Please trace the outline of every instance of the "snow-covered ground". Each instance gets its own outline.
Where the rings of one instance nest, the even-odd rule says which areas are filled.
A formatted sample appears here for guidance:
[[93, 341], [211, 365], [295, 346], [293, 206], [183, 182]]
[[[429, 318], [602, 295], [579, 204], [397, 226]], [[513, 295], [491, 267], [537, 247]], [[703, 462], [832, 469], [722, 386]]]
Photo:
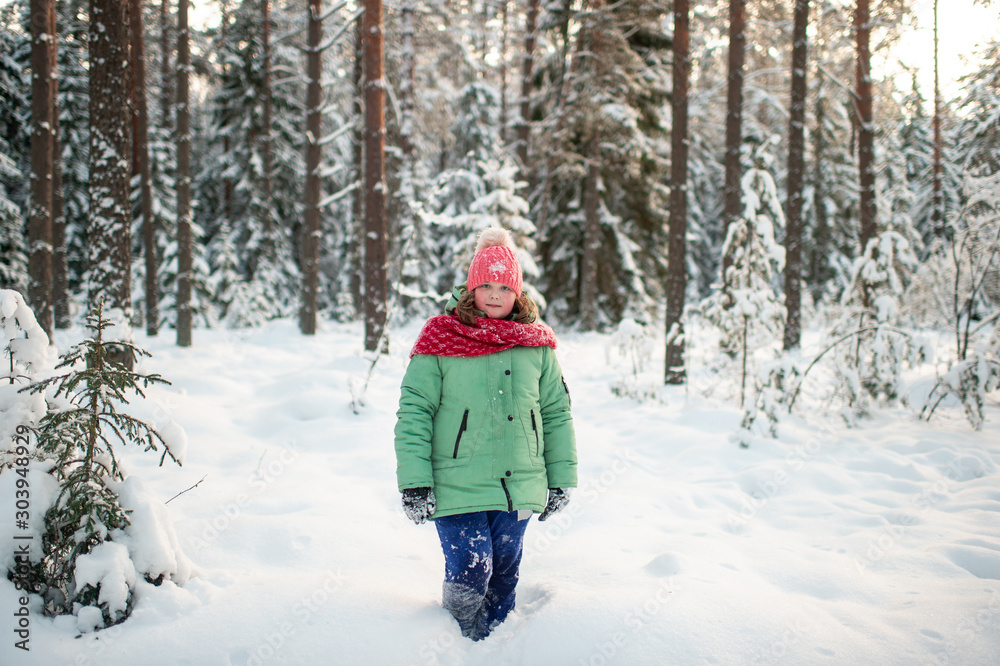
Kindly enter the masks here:
[[[391, 356], [378, 362], [357, 415], [350, 406], [365, 376], [361, 326], [330, 323], [315, 338], [300, 337], [292, 321], [278, 321], [250, 333], [196, 330], [193, 348], [177, 348], [170, 332], [152, 340], [137, 331], [137, 343], [153, 353], [140, 370], [160, 373], [174, 385], [153, 388], [135, 413], [160, 424], [178, 421], [189, 439], [184, 467], [157, 467], [158, 458], [131, 447], [126, 467], [164, 501], [204, 479], [168, 504], [180, 544], [195, 570], [184, 586], [140, 584], [135, 614], [123, 625], [81, 636], [74, 618], [47, 619], [33, 606], [29, 654], [13, 648], [17, 594], [12, 583], [0, 580], [0, 664], [59, 664], [240, 666], [258, 664], [454, 665], [747, 664], [996, 664], [1000, 653], [1000, 411], [994, 399], [982, 432], [972, 431], [958, 412], [945, 412], [927, 424], [903, 408], [881, 409], [850, 430], [820, 400], [802, 400], [776, 441], [761, 440], [742, 450], [729, 439], [741, 417], [733, 402], [703, 376], [691, 391], [671, 387], [642, 402], [613, 396], [609, 387], [620, 377], [605, 334], [565, 334], [558, 352], [572, 393], [582, 482], [563, 515], [529, 526], [516, 612], [486, 640], [471, 644], [439, 603], [443, 565], [434, 527], [407, 522], [398, 504], [392, 437], [399, 384], [418, 322], [394, 331]], [[662, 372], [662, 351], [645, 366], [649, 387]]]

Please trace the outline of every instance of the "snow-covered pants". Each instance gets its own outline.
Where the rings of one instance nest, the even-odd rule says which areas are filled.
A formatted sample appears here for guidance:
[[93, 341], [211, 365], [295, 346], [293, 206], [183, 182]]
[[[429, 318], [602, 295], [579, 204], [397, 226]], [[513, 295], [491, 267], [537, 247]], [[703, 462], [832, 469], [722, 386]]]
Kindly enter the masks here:
[[447, 516], [435, 520], [445, 559], [445, 578], [443, 586], [443, 606], [456, 618], [464, 635], [477, 641], [488, 636], [492, 629], [503, 621], [514, 606], [519, 567], [522, 555], [524, 534], [528, 519], [518, 520], [518, 512], [487, 511]]

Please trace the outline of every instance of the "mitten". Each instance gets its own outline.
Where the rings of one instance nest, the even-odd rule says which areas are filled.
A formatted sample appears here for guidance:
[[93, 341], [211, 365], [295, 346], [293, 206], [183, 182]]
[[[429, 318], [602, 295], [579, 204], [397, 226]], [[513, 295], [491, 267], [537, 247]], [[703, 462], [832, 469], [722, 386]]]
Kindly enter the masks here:
[[569, 502], [569, 498], [566, 492], [563, 488], [550, 488], [548, 491], [548, 500], [546, 505], [538, 520], [543, 521], [559, 511]]
[[416, 487], [402, 490], [402, 499], [403, 509], [406, 516], [416, 524], [422, 524], [434, 513], [436, 506], [436, 502], [434, 493], [431, 487]]

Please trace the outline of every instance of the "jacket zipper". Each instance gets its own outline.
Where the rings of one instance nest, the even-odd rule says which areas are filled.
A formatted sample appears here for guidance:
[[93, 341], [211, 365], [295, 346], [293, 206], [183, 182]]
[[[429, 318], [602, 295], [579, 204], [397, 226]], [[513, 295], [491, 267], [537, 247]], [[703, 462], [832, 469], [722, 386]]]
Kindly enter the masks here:
[[535, 415], [532, 409], [530, 412], [532, 427], [535, 434], [536, 442], [536, 456], [538, 456], [540, 447], [539, 436], [536, 424]]
[[463, 432], [466, 430], [469, 411], [470, 410], [466, 409], [463, 415], [462, 421], [457, 436], [453, 454], [453, 459], [457, 459], [459, 447]]
[[512, 513], [513, 507], [512, 500], [507, 487], [505, 479], [500, 479], [502, 487], [504, 491], [506, 497], [507, 503], [507, 511]]

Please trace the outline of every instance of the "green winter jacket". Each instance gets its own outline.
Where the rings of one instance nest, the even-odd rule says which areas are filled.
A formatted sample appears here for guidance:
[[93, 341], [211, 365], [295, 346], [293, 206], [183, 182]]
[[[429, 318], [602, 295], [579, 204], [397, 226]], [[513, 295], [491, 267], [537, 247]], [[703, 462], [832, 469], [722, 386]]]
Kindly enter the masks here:
[[548, 487], [576, 487], [576, 451], [569, 397], [554, 350], [549, 347], [518, 347], [477, 357], [454, 357], [417, 354], [411, 359], [403, 380], [395, 434], [398, 489], [432, 486], [437, 501], [434, 517], [488, 510], [541, 512], [546, 504]]

